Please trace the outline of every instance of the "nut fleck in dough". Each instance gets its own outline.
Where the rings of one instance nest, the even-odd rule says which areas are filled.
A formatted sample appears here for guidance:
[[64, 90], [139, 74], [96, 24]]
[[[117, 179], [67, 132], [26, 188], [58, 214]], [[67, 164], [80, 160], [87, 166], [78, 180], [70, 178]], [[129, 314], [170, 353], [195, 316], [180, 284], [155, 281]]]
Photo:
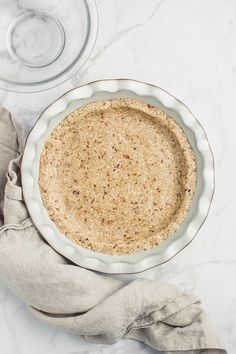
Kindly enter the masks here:
[[193, 151], [184, 133], [177, 123], [163, 111], [141, 101], [126, 98], [112, 100], [96, 101], [81, 107], [72, 113], [59, 124], [46, 141], [41, 155], [39, 181], [42, 198], [49, 215], [62, 234], [79, 245], [94, 251], [112, 255], [126, 255], [153, 248], [176, 231], [184, 219], [191, 203], [196, 183], [196, 163]]

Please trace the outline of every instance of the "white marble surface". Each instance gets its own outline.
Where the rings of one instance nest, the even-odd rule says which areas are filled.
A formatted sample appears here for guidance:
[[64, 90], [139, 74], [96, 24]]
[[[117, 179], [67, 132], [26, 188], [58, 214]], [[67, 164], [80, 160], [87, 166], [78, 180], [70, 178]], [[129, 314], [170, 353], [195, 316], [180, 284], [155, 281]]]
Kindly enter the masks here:
[[[28, 131], [44, 107], [71, 87], [97, 79], [127, 77], [150, 82], [159, 85], [182, 100], [196, 115], [206, 130], [215, 156], [216, 168], [216, 192], [208, 219], [193, 242], [170, 262], [138, 276], [167, 281], [190, 290], [201, 298], [205, 309], [217, 327], [230, 354], [236, 353], [236, 288], [235, 284], [236, 264], [236, 228], [235, 207], [236, 191], [235, 187], [236, 173], [236, 139], [235, 135], [236, 127], [235, 111], [236, 101], [236, 0], [97, 0], [100, 19], [100, 27], [97, 43], [90, 59], [76, 78], [56, 89], [38, 94], [17, 94], [0, 91], [0, 104], [11, 110]], [[112, 346], [92, 345], [85, 342], [80, 338], [48, 328], [33, 318], [25, 305], [0, 284], [0, 354], [106, 354], [110, 353], [119, 354], [150, 354], [156, 352], [143, 344], [130, 340], [122, 341]]]

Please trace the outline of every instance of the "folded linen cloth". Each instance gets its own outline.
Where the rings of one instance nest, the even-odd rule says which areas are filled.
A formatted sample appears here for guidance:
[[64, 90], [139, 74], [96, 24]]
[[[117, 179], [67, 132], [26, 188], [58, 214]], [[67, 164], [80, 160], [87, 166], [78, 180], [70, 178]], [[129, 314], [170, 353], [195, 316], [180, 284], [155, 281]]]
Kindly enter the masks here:
[[202, 309], [200, 301], [194, 296], [186, 291], [171, 285], [143, 279], [138, 279], [128, 283], [84, 269], [74, 265], [56, 252], [47, 244], [35, 227], [29, 215], [22, 196], [20, 169], [21, 157], [25, 140], [21, 129], [5, 109], [0, 108], [0, 280], [24, 301], [28, 304], [31, 311], [37, 318], [50, 325], [84, 337], [88, 342], [113, 344], [123, 337], [139, 340], [156, 349], [168, 353], [193, 353], [220, 354], [226, 352], [222, 347], [215, 331]]

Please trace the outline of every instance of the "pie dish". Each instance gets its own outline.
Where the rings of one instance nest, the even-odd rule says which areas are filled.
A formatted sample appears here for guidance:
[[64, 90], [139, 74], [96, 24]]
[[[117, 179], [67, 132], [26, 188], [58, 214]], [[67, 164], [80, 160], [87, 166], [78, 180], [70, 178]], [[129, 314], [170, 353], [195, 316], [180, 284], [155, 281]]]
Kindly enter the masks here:
[[[57, 251], [77, 264], [84, 267], [107, 273], [132, 273], [139, 272], [165, 262], [174, 256], [192, 240], [207, 216], [214, 190], [214, 166], [213, 157], [204, 130], [189, 110], [175, 98], [160, 88], [144, 83], [131, 80], [105, 80], [88, 84], [68, 92], [47, 108], [42, 114], [29, 135], [26, 145], [22, 165], [22, 181], [25, 200], [34, 223], [45, 238]], [[165, 120], [169, 119], [180, 134], [178, 142], [185, 138], [185, 147], [189, 153], [185, 156], [190, 175], [184, 188], [180, 190], [180, 199], [186, 203], [182, 216], [171, 230], [162, 237], [167, 240], [138, 248], [134, 241], [126, 250], [119, 247], [106, 249], [97, 247], [92, 247], [82, 243], [78, 244], [65, 236], [66, 232], [59, 227], [54, 217], [50, 213], [43, 190], [47, 184], [43, 185], [40, 173], [40, 158], [44, 153], [46, 144], [57, 130], [59, 124], [63, 125], [67, 121], [66, 116], [73, 117], [73, 112], [91, 108], [94, 103], [93, 112], [99, 104], [108, 105], [106, 113], [111, 109], [120, 109], [122, 106], [132, 110], [137, 109], [144, 114], [151, 116], [156, 112]], [[138, 128], [140, 132], [150, 129], [149, 125], [142, 120], [132, 128], [132, 123], [124, 120], [128, 130], [134, 133]], [[138, 152], [127, 158], [129, 154], [122, 150], [121, 164], [130, 159], [129, 163], [141, 162]], [[84, 219], [84, 226], [94, 225], [95, 221], [102, 221], [102, 215], [95, 217], [90, 216]], [[175, 151], [170, 157], [175, 159], [174, 164], [169, 164], [166, 171], [173, 173], [170, 166], [175, 165], [178, 159]], [[117, 156], [113, 156], [116, 169], [118, 164]], [[69, 205], [77, 194], [72, 192], [72, 199], [69, 200]], [[180, 163], [176, 170], [185, 170]], [[125, 169], [127, 174], [129, 169], [128, 164]], [[71, 178], [73, 174], [68, 174], [67, 178]], [[154, 224], [154, 230], [153, 235], [157, 233]], [[61, 161], [55, 153], [55, 158]], [[87, 128], [84, 124], [84, 133]], [[137, 232], [138, 228], [131, 230]], [[129, 202], [133, 199], [127, 198]], [[125, 194], [129, 194], [127, 189]], [[138, 201], [134, 198], [134, 203]], [[107, 204], [111, 206], [111, 201]], [[97, 245], [102, 243], [97, 241]], [[119, 107], [116, 106], [119, 101]], [[154, 165], [158, 162], [154, 161]]]

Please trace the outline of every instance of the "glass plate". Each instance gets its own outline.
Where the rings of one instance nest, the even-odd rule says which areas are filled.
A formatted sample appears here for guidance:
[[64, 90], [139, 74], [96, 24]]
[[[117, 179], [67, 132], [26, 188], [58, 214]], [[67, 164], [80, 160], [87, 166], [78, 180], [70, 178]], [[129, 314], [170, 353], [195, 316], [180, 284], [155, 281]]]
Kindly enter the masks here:
[[68, 1], [64, 0], [1, 0], [0, 7], [0, 87], [7, 90], [21, 92], [31, 92], [40, 91], [54, 87], [71, 78], [81, 67], [85, 62], [90, 54], [94, 45], [96, 39], [98, 26], [98, 19], [95, 0], [72, 0]]

